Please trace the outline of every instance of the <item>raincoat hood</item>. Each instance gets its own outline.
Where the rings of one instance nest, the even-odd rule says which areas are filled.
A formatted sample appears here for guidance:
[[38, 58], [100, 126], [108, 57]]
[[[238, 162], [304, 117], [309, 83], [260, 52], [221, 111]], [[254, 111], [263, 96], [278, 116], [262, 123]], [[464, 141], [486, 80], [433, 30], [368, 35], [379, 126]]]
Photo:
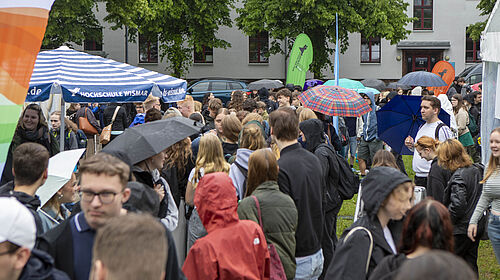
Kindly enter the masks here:
[[375, 112], [376, 111], [375, 96], [373, 92], [367, 91], [368, 92], [361, 93], [361, 95], [365, 95], [369, 97], [371, 101], [371, 104], [372, 112]]
[[258, 90], [258, 95], [261, 101], [266, 100], [264, 99], [268, 99], [269, 95], [269, 91], [264, 87]]
[[306, 149], [313, 153], [317, 146], [321, 144], [321, 143], [325, 143], [325, 135], [323, 131], [323, 122], [318, 119], [310, 119], [304, 121], [299, 124], [299, 127], [303, 134], [304, 134], [305, 138]]
[[208, 233], [209, 233], [219, 228], [223, 228], [238, 222], [237, 206], [237, 197], [235, 189], [229, 176], [226, 173], [220, 172], [203, 175], [196, 188], [194, 202], [201, 220]]
[[255, 151], [249, 149], [243, 148], [239, 148], [237, 151], [236, 155], [236, 159], [235, 161], [243, 167], [247, 169], [248, 169], [248, 163], [250, 155]]
[[411, 179], [395, 168], [382, 166], [384, 167], [373, 167], [365, 178], [361, 183], [363, 196], [362, 197], [364, 204], [364, 209], [369, 217], [375, 217], [377, 214], [383, 202], [396, 187], [401, 184], [407, 182], [411, 182]]
[[46, 252], [35, 249], [31, 250], [31, 255], [22, 272], [19, 278], [21, 280], [42, 280], [46, 279], [63, 280], [69, 279], [65, 273], [56, 269], [54, 265], [53, 259]]

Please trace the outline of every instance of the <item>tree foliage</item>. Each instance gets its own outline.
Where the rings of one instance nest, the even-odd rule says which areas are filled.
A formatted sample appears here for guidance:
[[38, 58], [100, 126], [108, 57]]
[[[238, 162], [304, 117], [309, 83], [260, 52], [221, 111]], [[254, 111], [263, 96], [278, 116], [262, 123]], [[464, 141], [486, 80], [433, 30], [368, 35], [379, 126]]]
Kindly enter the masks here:
[[[467, 31], [467, 32], [472, 40], [476, 41], [480, 40], [481, 32], [485, 29], [488, 18], [486, 20], [478, 22], [475, 23], [468, 26]], [[490, 15], [493, 9], [496, 2], [496, 0], [481, 0], [476, 7], [478, 9], [481, 11], [480, 15], [482, 16], [486, 15]]]
[[101, 27], [101, 26], [95, 16], [93, 8], [97, 6], [95, 0], [56, 0], [53, 4], [50, 12], [44, 38], [42, 42], [42, 48], [56, 48], [66, 43], [70, 42], [78, 44], [81, 44], [85, 38], [95, 39], [100, 33], [95, 31]]
[[307, 34], [313, 43], [314, 59], [310, 69], [317, 77], [321, 77], [321, 71], [328, 65], [333, 66], [330, 56], [334, 50], [331, 46], [335, 41], [335, 13], [338, 13], [339, 21], [339, 41], [342, 53], [348, 48], [348, 39], [349, 33], [360, 32], [366, 37], [382, 37], [394, 44], [407, 37], [410, 31], [405, 29], [406, 25], [414, 19], [407, 17], [406, 11], [409, 4], [401, 0], [338, 0], [334, 1], [328, 0], [243, 0], [243, 7], [237, 9], [238, 15], [235, 22], [241, 30], [250, 36], [262, 31], [268, 31], [271, 38], [276, 39], [271, 42], [270, 54], [285, 53], [281, 42], [286, 38], [294, 38], [301, 33]]
[[[229, 48], [230, 43], [218, 37], [217, 33], [220, 27], [225, 26], [231, 27], [230, 11], [233, 7], [233, 0], [164, 0], [105, 0], [107, 16], [103, 19], [112, 25], [111, 29], [129, 28], [129, 41], [136, 41], [139, 33], [156, 42], [157, 37], [160, 44], [160, 57], [167, 60], [167, 68], [177, 77], [183, 76], [193, 61], [193, 49], [201, 50], [203, 46], [215, 48]], [[97, 9], [96, 0], [56, 0], [50, 13], [48, 26], [44, 40], [44, 48], [51, 48], [57, 47], [66, 42], [81, 44], [85, 38], [97, 39], [100, 33], [94, 31], [102, 26], [95, 17], [93, 9]]]

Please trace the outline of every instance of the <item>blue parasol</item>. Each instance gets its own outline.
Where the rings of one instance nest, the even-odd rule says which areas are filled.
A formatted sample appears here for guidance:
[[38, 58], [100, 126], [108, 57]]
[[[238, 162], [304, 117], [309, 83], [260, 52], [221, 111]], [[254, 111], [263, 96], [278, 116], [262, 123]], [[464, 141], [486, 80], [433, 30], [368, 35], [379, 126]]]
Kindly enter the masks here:
[[[397, 95], [389, 102], [386, 105], [376, 112], [377, 118], [378, 136], [396, 152], [400, 154], [408, 155], [413, 154], [404, 144], [404, 140], [409, 136], [415, 137], [419, 129], [425, 122], [422, 118], [420, 112], [421, 96], [411, 96]], [[438, 117], [442, 121], [449, 126], [450, 124], [450, 115], [443, 110], [440, 110]]]

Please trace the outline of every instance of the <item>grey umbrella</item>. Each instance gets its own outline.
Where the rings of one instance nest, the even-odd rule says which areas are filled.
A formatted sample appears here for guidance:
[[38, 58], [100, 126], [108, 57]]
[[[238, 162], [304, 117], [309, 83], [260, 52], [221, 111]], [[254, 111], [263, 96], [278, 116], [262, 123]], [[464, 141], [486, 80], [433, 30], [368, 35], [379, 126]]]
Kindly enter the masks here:
[[439, 76], [433, 73], [425, 71], [418, 71], [414, 72], [411, 72], [402, 77], [397, 83], [404, 84], [410, 86], [418, 86], [433, 87], [437, 87], [448, 86], [444, 80]]
[[411, 88], [411, 87], [407, 85], [401, 84], [397, 82], [392, 82], [387, 85], [388, 90], [389, 89], [396, 89], [400, 88], [404, 90], [412, 89]]
[[132, 127], [125, 130], [122, 134], [105, 146], [102, 152], [117, 151], [126, 151], [131, 164], [135, 164], [144, 160], [157, 154], [179, 141], [199, 132], [203, 125], [199, 123], [184, 117], [173, 117], [163, 120], [155, 121]]
[[251, 83], [248, 84], [248, 88], [251, 90], [258, 90], [263, 87], [267, 89], [270, 89], [283, 87], [283, 83], [281, 81], [277, 80], [262, 79], [262, 80], [255, 81]]
[[371, 79], [365, 79], [360, 82], [366, 87], [374, 88], [380, 91], [382, 91], [386, 89], [386, 83], [379, 79], [375, 79], [369, 78]]

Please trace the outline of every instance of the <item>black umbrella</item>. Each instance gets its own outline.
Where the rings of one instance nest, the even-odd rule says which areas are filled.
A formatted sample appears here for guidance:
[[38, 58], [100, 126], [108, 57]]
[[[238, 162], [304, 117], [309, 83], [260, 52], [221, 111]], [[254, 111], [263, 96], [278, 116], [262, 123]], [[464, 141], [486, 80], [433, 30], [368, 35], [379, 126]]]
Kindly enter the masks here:
[[202, 124], [184, 117], [174, 117], [162, 120], [155, 121], [132, 127], [125, 130], [122, 134], [105, 146], [104, 151], [125, 151], [130, 159], [131, 164], [135, 164], [153, 156], [159, 153], [179, 141], [199, 132], [202, 126]]
[[425, 71], [417, 71], [415, 72], [411, 72], [402, 77], [398, 82], [398, 83], [407, 85], [412, 86], [437, 87], [448, 86], [448, 84], [439, 76], [433, 73]]
[[248, 88], [251, 90], [258, 90], [262, 88], [270, 89], [283, 87], [283, 83], [281, 81], [277, 80], [262, 79], [262, 80], [255, 81], [251, 83], [248, 84]]
[[404, 90], [412, 89], [411, 88], [411, 87], [407, 85], [401, 84], [397, 82], [392, 82], [387, 85], [388, 90], [389, 89], [396, 89], [400, 88]]
[[386, 83], [379, 79], [375, 79], [369, 78], [371, 79], [365, 79], [360, 82], [366, 87], [374, 88], [380, 91], [382, 91], [386, 89]]

